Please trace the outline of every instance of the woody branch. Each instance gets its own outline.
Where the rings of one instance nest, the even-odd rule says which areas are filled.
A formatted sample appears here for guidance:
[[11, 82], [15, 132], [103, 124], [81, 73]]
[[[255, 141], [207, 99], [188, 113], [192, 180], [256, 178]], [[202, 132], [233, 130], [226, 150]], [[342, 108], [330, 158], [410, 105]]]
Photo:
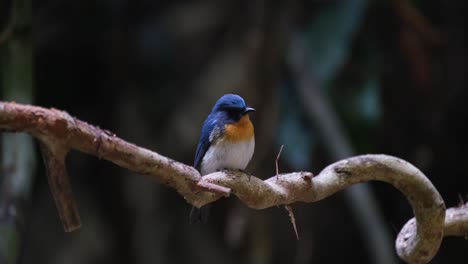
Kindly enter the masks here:
[[353, 184], [373, 180], [383, 181], [389, 183], [401, 191], [408, 198], [416, 217], [406, 224], [398, 236], [396, 243], [397, 252], [401, 258], [410, 263], [426, 263], [434, 256], [438, 249], [445, 231], [447, 235], [463, 235], [467, 234], [466, 213], [447, 213], [451, 220], [445, 219], [445, 206], [441, 197], [430, 181], [419, 170], [409, 163], [394, 157], [383, 155], [364, 155], [342, 160], [331, 165], [315, 176], [308, 172], [296, 172], [278, 175], [264, 181], [241, 172], [224, 171], [211, 174], [202, 178], [196, 169], [120, 139], [112, 133], [81, 121], [62, 111], [34, 106], [4, 102], [0, 102], [0, 130], [12, 132], [25, 132], [38, 139], [41, 143], [49, 179], [49, 185], [66, 231], [72, 231], [80, 226], [80, 220], [70, 188], [64, 162], [68, 150], [75, 149], [108, 160], [120, 166], [155, 179], [173, 188], [190, 203], [198, 207], [233, 193], [248, 207], [259, 209], [298, 202], [314, 202], [325, 198]]

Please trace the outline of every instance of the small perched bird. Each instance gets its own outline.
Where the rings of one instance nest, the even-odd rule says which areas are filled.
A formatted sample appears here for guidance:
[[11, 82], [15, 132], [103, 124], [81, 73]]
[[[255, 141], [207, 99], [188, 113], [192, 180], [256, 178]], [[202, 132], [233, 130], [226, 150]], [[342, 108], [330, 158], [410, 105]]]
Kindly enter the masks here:
[[[248, 114], [256, 110], [247, 106], [243, 98], [238, 95], [232, 94], [225, 94], [216, 103], [205, 121], [201, 130], [201, 134], [195, 154], [194, 167], [203, 175], [209, 174], [223, 169], [244, 170], [253, 156], [255, 144], [254, 133], [254, 128]], [[199, 208], [193, 207], [190, 216], [190, 223], [206, 222], [209, 214], [209, 204]]]

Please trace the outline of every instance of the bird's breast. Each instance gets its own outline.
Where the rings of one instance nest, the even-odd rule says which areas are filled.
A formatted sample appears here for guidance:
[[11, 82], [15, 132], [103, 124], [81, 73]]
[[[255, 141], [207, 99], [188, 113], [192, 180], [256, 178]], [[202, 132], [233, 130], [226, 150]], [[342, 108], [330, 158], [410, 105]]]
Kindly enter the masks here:
[[205, 154], [202, 160], [201, 165], [201, 174], [204, 175], [223, 169], [239, 169], [243, 170], [246, 168], [254, 153], [255, 141], [253, 137], [248, 140], [234, 142], [226, 140], [221, 140], [211, 145]]
[[235, 142], [242, 141], [240, 142], [251, 140], [249, 139], [254, 138], [254, 130], [252, 122], [251, 122], [248, 113], [240, 118], [240, 120], [234, 123], [226, 124], [224, 128], [224, 140]]

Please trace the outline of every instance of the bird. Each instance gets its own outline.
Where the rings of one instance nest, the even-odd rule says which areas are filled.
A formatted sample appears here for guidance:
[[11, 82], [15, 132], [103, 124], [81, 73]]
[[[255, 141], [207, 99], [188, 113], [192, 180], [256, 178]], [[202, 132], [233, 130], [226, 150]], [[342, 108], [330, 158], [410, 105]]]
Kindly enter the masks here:
[[[199, 171], [202, 176], [224, 169], [244, 171], [254, 154], [255, 144], [254, 127], [248, 115], [256, 110], [254, 108], [247, 106], [243, 98], [236, 94], [225, 94], [217, 100], [211, 111], [203, 124], [195, 154], [194, 167]], [[191, 223], [206, 223], [209, 215], [209, 204], [200, 208], [192, 207], [189, 219]]]

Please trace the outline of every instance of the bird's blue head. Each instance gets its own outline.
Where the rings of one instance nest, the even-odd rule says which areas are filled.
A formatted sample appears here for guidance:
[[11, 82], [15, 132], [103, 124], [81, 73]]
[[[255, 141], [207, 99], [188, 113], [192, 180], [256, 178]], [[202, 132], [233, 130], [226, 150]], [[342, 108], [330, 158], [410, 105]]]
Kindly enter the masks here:
[[226, 114], [228, 118], [234, 121], [238, 121], [243, 116], [251, 112], [255, 111], [255, 109], [247, 106], [244, 100], [241, 96], [234, 94], [225, 94], [218, 100], [212, 110], [212, 113], [222, 113]]

